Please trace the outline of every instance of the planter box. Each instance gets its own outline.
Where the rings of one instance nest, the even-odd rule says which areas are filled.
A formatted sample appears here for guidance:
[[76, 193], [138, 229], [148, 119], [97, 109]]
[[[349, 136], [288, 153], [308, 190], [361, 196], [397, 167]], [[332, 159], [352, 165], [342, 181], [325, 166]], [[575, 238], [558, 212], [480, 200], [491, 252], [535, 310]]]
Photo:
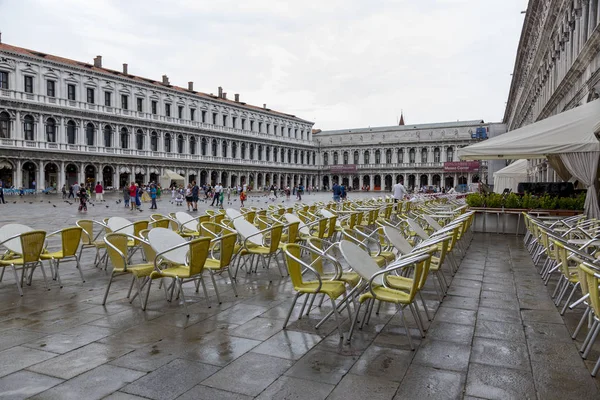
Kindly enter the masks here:
[[518, 209], [488, 208], [476, 207], [469, 208], [476, 212], [473, 226], [474, 232], [505, 234], [525, 234], [525, 225], [523, 221], [522, 213], [525, 212], [534, 215], [566, 217], [582, 214], [582, 211], [568, 210], [542, 210], [538, 209], [534, 210]]

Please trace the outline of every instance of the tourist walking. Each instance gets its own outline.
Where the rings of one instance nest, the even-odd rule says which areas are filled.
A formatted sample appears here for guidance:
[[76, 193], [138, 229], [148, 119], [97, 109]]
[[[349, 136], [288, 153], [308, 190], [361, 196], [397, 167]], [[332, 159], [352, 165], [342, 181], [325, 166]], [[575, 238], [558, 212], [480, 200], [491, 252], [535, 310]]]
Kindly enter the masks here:
[[66, 185], [64, 184], [62, 187], [61, 191], [62, 193], [62, 198], [64, 199], [68, 198], [67, 197]]
[[69, 191], [68, 198], [72, 198], [76, 197], [74, 195], [74, 185], [72, 185], [69, 187]]
[[185, 190], [185, 198], [188, 212], [191, 211], [193, 211], [193, 205], [192, 188], [191, 184], [188, 184], [187, 188]]
[[241, 207], [244, 207], [244, 202], [247, 198], [246, 192], [245, 191], [241, 191], [240, 194], [240, 199]]
[[157, 200], [157, 189], [156, 185], [152, 185], [150, 191], [151, 202], [151, 206], [150, 209], [157, 209], [156, 198]]
[[333, 194], [333, 200], [336, 202], [340, 202], [341, 196], [341, 187], [336, 183], [338, 182], [334, 182], [334, 184], [332, 188]]
[[192, 186], [193, 184], [191, 192], [192, 198], [193, 207], [193, 211], [197, 211], [197, 205], [199, 197], [199, 193], [200, 189], [198, 185], [197, 186], [196, 181], [192, 181]]
[[407, 191], [401, 181], [398, 182], [398, 183], [393, 186], [393, 194], [394, 202], [396, 203], [399, 201], [403, 200], [407, 195]]
[[6, 204], [5, 201], [4, 197], [3, 188], [4, 184], [2, 180], [0, 180], [0, 199], [2, 203], [2, 204]]
[[212, 206], [214, 206], [215, 202], [216, 199], [217, 203], [217, 206], [219, 206], [219, 199], [222, 188], [220, 181], [215, 187], [214, 190], [213, 199], [211, 205]]
[[136, 208], [137, 204], [137, 188], [135, 184], [135, 182], [131, 182], [131, 183], [129, 187], [129, 196], [130, 208], [132, 211]]
[[99, 202], [104, 201], [103, 196], [103, 187], [101, 183], [99, 181], [95, 187], [95, 200]]
[[129, 187], [126, 185], [125, 185], [122, 190], [123, 199], [124, 203], [124, 207], [127, 208], [129, 207], [130, 198], [129, 191]]

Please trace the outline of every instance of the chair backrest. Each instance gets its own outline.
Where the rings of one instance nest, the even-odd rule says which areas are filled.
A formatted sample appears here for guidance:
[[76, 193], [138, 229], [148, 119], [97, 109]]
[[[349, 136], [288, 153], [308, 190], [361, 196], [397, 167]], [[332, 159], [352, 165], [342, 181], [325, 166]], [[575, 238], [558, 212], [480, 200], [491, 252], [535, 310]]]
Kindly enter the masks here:
[[148, 230], [144, 230], [140, 231], [139, 236], [140, 237], [145, 240], [141, 242], [142, 251], [143, 251], [145, 258], [147, 262], [153, 262], [157, 254], [147, 241], [148, 241], [148, 236], [149, 228]]
[[249, 210], [248, 212], [244, 213], [244, 218], [250, 223], [254, 223], [254, 219], [256, 215], [256, 212], [253, 210]]
[[62, 248], [63, 256], [72, 256], [76, 254], [79, 247], [80, 240], [82, 239], [82, 235], [83, 229], [77, 225], [76, 227], [72, 227], [66, 228], [61, 231], [61, 236]]
[[127, 244], [129, 240], [129, 236], [123, 233], [108, 233], [104, 238], [104, 240], [107, 245], [107, 252], [112, 264], [115, 269], [126, 271], [127, 269]]
[[235, 246], [237, 239], [237, 233], [234, 232], [225, 234], [219, 238], [213, 239], [212, 243], [214, 243], [215, 247], [214, 251], [218, 250], [219, 254], [220, 267], [223, 268], [228, 267], [230, 263], [234, 253]]
[[286, 244], [284, 247], [284, 251], [288, 272], [292, 282], [295, 289], [299, 288], [303, 286], [302, 271], [301, 257], [300, 256], [301, 250], [301, 246], [297, 244]]
[[409, 225], [411, 230], [415, 232], [420, 238], [425, 240], [429, 238], [429, 236], [421, 226], [415, 221], [413, 219], [407, 218], [407, 221]]
[[272, 225], [269, 231], [269, 248], [271, 253], [278, 251], [281, 239], [284, 225], [280, 224], [275, 224], [273, 225]]
[[597, 277], [598, 271], [591, 268], [584, 263], [579, 265], [579, 268], [585, 275], [589, 292], [589, 301], [596, 318], [600, 318], [600, 291], [599, 287], [600, 283], [600, 279]]
[[166, 219], [168, 218], [161, 214], [151, 214], [150, 217], [151, 221], [157, 221]]
[[156, 219], [149, 223], [148, 226], [149, 229], [156, 228], [163, 228], [168, 229], [172, 221], [169, 221], [171, 220], [164, 218], [166, 219]]
[[20, 239], [22, 252], [23, 262], [26, 263], [31, 263], [39, 261], [40, 255], [43, 250], [46, 236], [46, 232], [38, 230], [39, 231], [31, 231], [20, 234]]
[[337, 217], [335, 214], [327, 219], [328, 221], [328, 225], [327, 230], [325, 236], [327, 238], [331, 238], [335, 235], [336, 231], [336, 227]]
[[437, 231], [438, 230], [442, 229], [442, 227], [434, 218], [429, 215], [424, 214], [423, 216], [422, 216], [425, 220], [431, 227], [432, 228]]
[[200, 237], [189, 242], [188, 262], [188, 266], [190, 270], [190, 275], [197, 275], [202, 273], [207, 258], [209, 254], [209, 250], [211, 239], [207, 237]]
[[299, 228], [300, 222], [299, 221], [295, 222], [291, 222], [284, 226], [287, 232], [287, 243], [294, 243], [297, 241], [298, 237]]
[[[143, 230], [147, 230], [149, 225], [149, 222], [144, 220], [139, 220], [141, 221], [135, 221], [133, 224], [133, 229], [134, 227], [133, 234], [134, 236], [139, 237], [139, 233]], [[135, 244], [139, 244], [137, 240], [135, 240]]]
[[90, 245], [93, 243], [95, 236], [94, 238], [93, 226], [94, 222], [91, 220], [78, 220], [75, 224], [83, 230], [82, 234], [81, 239], [82, 244], [86, 245]]

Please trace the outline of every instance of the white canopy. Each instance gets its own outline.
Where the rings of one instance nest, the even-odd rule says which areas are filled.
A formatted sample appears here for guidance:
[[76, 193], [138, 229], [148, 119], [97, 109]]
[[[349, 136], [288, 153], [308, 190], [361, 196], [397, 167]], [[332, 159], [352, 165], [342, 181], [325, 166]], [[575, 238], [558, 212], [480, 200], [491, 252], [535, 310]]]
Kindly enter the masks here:
[[516, 161], [502, 169], [494, 173], [494, 193], [503, 193], [504, 189], [508, 188], [512, 190], [512, 192], [517, 192], [517, 187], [519, 182], [527, 182], [527, 160], [524, 159]]
[[176, 183], [178, 185], [185, 185], [185, 178], [173, 171], [168, 169], [166, 169], [163, 174], [160, 178], [160, 183], [162, 188], [167, 188], [171, 186], [172, 182]]
[[600, 132], [600, 99], [599, 99], [548, 118], [482, 142], [457, 150], [460, 158], [466, 160], [497, 159], [523, 159], [548, 158], [550, 165], [566, 181], [572, 176], [587, 186], [587, 194], [585, 204], [585, 214], [591, 218], [600, 218], [600, 211], [596, 188], [600, 155], [600, 143], [597, 136]]
[[600, 143], [596, 135], [600, 130], [600, 100], [596, 100], [575, 108], [518, 129], [458, 150], [458, 156], [463, 160], [504, 159], [526, 159], [545, 158], [549, 155], [579, 152], [600, 152]]

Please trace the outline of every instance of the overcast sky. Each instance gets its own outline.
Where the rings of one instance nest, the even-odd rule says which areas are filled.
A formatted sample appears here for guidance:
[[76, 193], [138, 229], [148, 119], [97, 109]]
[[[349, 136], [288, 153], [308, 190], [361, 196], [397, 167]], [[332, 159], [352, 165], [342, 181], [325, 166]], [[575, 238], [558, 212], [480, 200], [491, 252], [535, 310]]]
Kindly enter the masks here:
[[407, 124], [477, 119], [496, 122], [502, 120], [513, 67], [527, 0], [211, 0], [166, 0], [0, 0], [0, 26], [2, 42], [91, 63], [96, 55], [103, 55], [103, 66], [120, 70], [123, 63], [129, 63], [129, 73], [160, 80], [167, 73], [172, 84], [186, 87], [188, 81], [194, 81], [196, 90], [214, 94], [221, 85], [231, 98], [239, 92], [242, 101], [275, 109], [315, 122], [315, 128], [326, 129], [395, 125], [403, 108]]

